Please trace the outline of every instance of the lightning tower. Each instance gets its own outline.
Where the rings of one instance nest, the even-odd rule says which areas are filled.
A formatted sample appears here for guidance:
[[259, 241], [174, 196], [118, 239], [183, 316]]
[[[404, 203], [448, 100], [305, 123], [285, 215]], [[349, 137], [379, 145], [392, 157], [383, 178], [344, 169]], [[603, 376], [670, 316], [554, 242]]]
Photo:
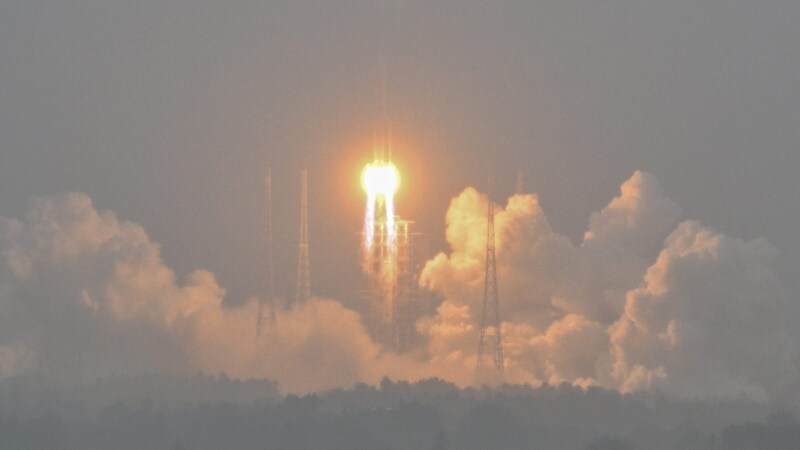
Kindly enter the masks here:
[[257, 336], [261, 336], [263, 325], [263, 309], [265, 301], [269, 302], [270, 314], [270, 320], [273, 324], [276, 320], [276, 306], [274, 300], [274, 277], [273, 254], [272, 225], [272, 192], [271, 167], [267, 167], [265, 178], [266, 199], [265, 212], [266, 234], [267, 290], [266, 298], [261, 298], [258, 305], [257, 323], [256, 326]]
[[[501, 334], [495, 247], [494, 212], [494, 205], [491, 199], [487, 194], [488, 205], [486, 261], [485, 268], [485, 282], [479, 336], [479, 341], [476, 368], [476, 380], [480, 382], [492, 379], [501, 383], [504, 381], [504, 360]], [[492, 359], [494, 376], [488, 376], [486, 364], [489, 357]], [[491, 191], [492, 181], [490, 177], [489, 182], [489, 190]]]
[[303, 169], [301, 176], [301, 212], [297, 279], [295, 294], [295, 304], [300, 304], [306, 302], [311, 296], [310, 268], [309, 255], [308, 222], [308, 212], [307, 169]]

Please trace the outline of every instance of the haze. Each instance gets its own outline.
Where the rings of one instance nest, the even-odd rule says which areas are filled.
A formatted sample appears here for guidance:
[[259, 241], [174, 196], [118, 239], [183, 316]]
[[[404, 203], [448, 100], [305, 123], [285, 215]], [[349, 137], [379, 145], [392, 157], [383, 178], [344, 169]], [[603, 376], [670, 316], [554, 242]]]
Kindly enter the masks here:
[[[412, 381], [435, 377], [469, 390], [477, 343], [474, 326], [481, 290], [488, 174], [498, 180], [489, 195], [497, 205], [499, 278], [511, 384], [564, 384], [628, 394], [660, 392], [683, 401], [742, 398], [762, 406], [704, 430], [722, 446], [724, 427], [746, 420], [767, 421], [768, 405], [799, 405], [800, 238], [800, 6], [794, 1], [604, 2], [238, 1], [177, 0], [168, 2], [0, 0], [0, 302], [0, 373], [6, 381], [37, 376], [79, 386], [100, 377], [167, 373], [180, 377], [199, 373], [276, 382], [281, 394], [316, 392], [391, 379]], [[373, 138], [392, 127], [394, 159], [402, 178], [394, 207], [421, 232], [420, 283], [430, 302], [414, 326], [420, 337], [412, 352], [397, 355], [377, 344], [361, 326], [359, 240], [365, 200], [359, 174], [372, 157]], [[269, 339], [255, 340], [255, 304], [265, 293], [264, 172], [271, 165], [273, 174], [276, 294], [291, 299], [297, 260], [300, 169], [309, 168], [310, 245], [313, 303], [281, 312]], [[514, 195], [517, 169], [524, 170], [526, 195]]]

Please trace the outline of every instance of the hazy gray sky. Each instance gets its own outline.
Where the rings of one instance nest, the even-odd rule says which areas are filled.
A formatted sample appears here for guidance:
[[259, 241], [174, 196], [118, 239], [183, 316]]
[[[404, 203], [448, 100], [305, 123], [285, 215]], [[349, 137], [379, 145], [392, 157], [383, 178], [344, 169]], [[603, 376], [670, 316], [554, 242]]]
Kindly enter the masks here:
[[211, 1], [3, 0], [0, 4], [0, 216], [19, 216], [31, 194], [84, 191], [99, 205], [143, 225], [180, 275], [198, 266], [213, 270], [236, 301], [263, 289], [263, 168], [270, 163], [276, 172], [276, 236], [281, 290], [288, 291], [293, 283], [298, 169], [306, 163], [312, 171], [311, 225], [314, 286], [322, 294], [345, 296], [351, 287], [337, 281], [357, 277], [355, 232], [360, 229], [362, 194], [357, 179], [374, 132], [386, 126], [380, 99], [385, 78], [387, 113], [399, 145], [395, 157], [404, 175], [398, 208], [402, 215], [417, 220], [438, 251], [443, 243], [443, 217], [449, 199], [467, 185], [481, 184], [490, 169], [500, 181], [497, 198], [512, 192], [515, 168], [525, 169], [528, 188], [538, 194], [556, 229], [579, 240], [592, 211], [601, 209], [636, 168], [653, 172], [688, 216], [738, 238], [766, 237], [782, 251], [783, 280], [796, 289], [800, 258], [800, 27], [800, 5], [795, 1], [535, 1], [503, 2], [339, 1], [335, 2]]

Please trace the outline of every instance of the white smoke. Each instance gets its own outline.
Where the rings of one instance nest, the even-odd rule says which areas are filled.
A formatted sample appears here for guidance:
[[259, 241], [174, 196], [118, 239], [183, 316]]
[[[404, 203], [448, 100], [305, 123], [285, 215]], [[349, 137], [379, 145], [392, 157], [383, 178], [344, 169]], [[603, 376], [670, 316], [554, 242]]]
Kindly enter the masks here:
[[777, 252], [765, 239], [746, 242], [728, 237], [694, 222], [683, 222], [669, 237], [655, 264], [650, 267], [641, 286], [629, 292], [623, 316], [610, 330], [615, 361], [614, 376], [624, 390], [646, 389], [656, 386], [668, 392], [690, 396], [733, 396], [742, 394], [764, 400], [786, 388], [786, 381], [797, 377], [797, 368], [793, 363], [798, 350], [782, 292], [774, 270]]
[[[278, 321], [255, 339], [256, 298], [239, 307], [223, 306], [224, 290], [209, 271], [197, 270], [181, 280], [161, 260], [159, 248], [138, 224], [118, 220], [112, 212], [98, 212], [84, 194], [65, 194], [35, 199], [24, 218], [4, 221], [0, 233], [0, 376], [37, 372], [65, 379], [85, 379], [108, 374], [222, 372], [237, 378], [264, 377], [278, 380], [284, 391], [300, 392], [352, 385], [360, 381], [375, 383], [383, 376], [408, 379], [436, 376], [464, 385], [473, 383], [484, 272], [487, 206], [485, 196], [469, 187], [452, 201], [446, 216], [449, 252], [437, 255], [424, 266], [420, 285], [442, 297], [435, 314], [418, 319], [419, 346], [402, 356], [389, 352], [370, 338], [358, 313], [333, 300], [315, 299], [290, 311], [279, 311]], [[745, 243], [690, 221], [678, 224], [680, 210], [662, 191], [654, 176], [636, 171], [606, 208], [592, 215], [582, 243], [576, 244], [553, 230], [535, 195], [515, 195], [496, 211], [498, 273], [508, 382], [522, 383], [567, 382], [585, 386], [596, 385], [623, 390], [658, 389], [682, 396], [747, 396], [760, 399], [777, 398], [797, 384], [798, 341], [791, 320], [796, 314], [776, 275], [777, 251], [761, 238]]]
[[103, 375], [156, 372], [224, 372], [235, 377], [267, 377], [280, 380], [286, 390], [300, 391], [348, 385], [367, 378], [366, 362], [379, 352], [362, 327], [358, 315], [334, 301], [315, 299], [302, 307], [281, 314], [281, 320], [259, 340], [255, 340], [255, 298], [239, 309], [222, 307], [224, 292], [210, 272], [201, 270], [190, 273], [182, 284], [160, 258], [159, 248], [137, 224], [119, 221], [113, 213], [95, 211], [89, 198], [81, 194], [66, 194], [35, 199], [25, 219], [6, 221], [3, 231], [0, 305], [0, 370], [4, 376], [35, 371], [66, 379], [90, 378]]
[[[626, 391], [657, 388], [680, 396], [747, 396], [760, 399], [773, 398], [797, 382], [797, 341], [788, 318], [792, 313], [776, 275], [776, 252], [763, 238], [744, 243], [690, 222], [678, 225], [679, 207], [664, 194], [654, 176], [636, 171], [606, 208], [591, 216], [583, 241], [578, 245], [552, 230], [534, 195], [518, 195], [510, 198], [505, 208], [496, 207], [498, 272], [508, 381], [515, 382], [566, 382], [584, 385], [599, 385]], [[439, 254], [428, 263], [421, 278], [422, 285], [443, 295], [438, 317], [421, 321], [425, 326], [433, 352], [440, 349], [474, 362], [483, 278], [486, 197], [469, 188], [453, 200], [447, 215], [449, 254]]]
[[583, 269], [582, 274], [589, 277], [583, 284], [588, 287], [591, 298], [584, 299], [595, 306], [593, 317], [607, 323], [618, 318], [624, 303], [626, 292], [639, 284], [647, 268], [654, 260], [663, 245], [664, 240], [678, 223], [680, 208], [675, 202], [665, 196], [661, 187], [653, 175], [638, 171], [620, 187], [620, 195], [614, 199], [604, 208], [590, 217], [588, 229], [580, 246]]

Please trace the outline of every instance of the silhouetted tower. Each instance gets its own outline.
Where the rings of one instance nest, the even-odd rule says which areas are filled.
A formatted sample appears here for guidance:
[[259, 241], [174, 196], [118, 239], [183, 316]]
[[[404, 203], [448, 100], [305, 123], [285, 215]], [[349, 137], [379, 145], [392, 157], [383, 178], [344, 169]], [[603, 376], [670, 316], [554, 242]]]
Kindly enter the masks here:
[[519, 194], [523, 194], [524, 190], [524, 173], [522, 169], [519, 169], [517, 173], [517, 184], [516, 193]]
[[301, 177], [301, 213], [298, 262], [297, 283], [295, 293], [295, 304], [305, 303], [310, 297], [311, 293], [309, 250], [308, 220], [307, 169], [303, 169]]
[[[488, 351], [492, 360], [497, 381], [503, 382], [504, 376], [504, 360], [501, 335], [495, 246], [494, 213], [494, 206], [491, 198], [487, 195], [488, 204], [487, 225], [487, 240], [484, 293], [480, 326], [478, 352], [476, 368], [476, 379], [480, 382], [486, 379], [484, 373]], [[489, 178], [489, 191], [492, 187], [492, 179]]]
[[266, 298], [260, 299], [258, 307], [257, 324], [257, 336], [262, 335], [263, 321], [263, 311], [264, 303], [268, 302], [270, 310], [270, 320], [273, 324], [276, 320], [276, 310], [274, 290], [273, 242], [272, 233], [272, 190], [271, 167], [267, 167], [265, 178], [266, 201], [265, 206], [266, 243], [267, 281], [267, 289]]

